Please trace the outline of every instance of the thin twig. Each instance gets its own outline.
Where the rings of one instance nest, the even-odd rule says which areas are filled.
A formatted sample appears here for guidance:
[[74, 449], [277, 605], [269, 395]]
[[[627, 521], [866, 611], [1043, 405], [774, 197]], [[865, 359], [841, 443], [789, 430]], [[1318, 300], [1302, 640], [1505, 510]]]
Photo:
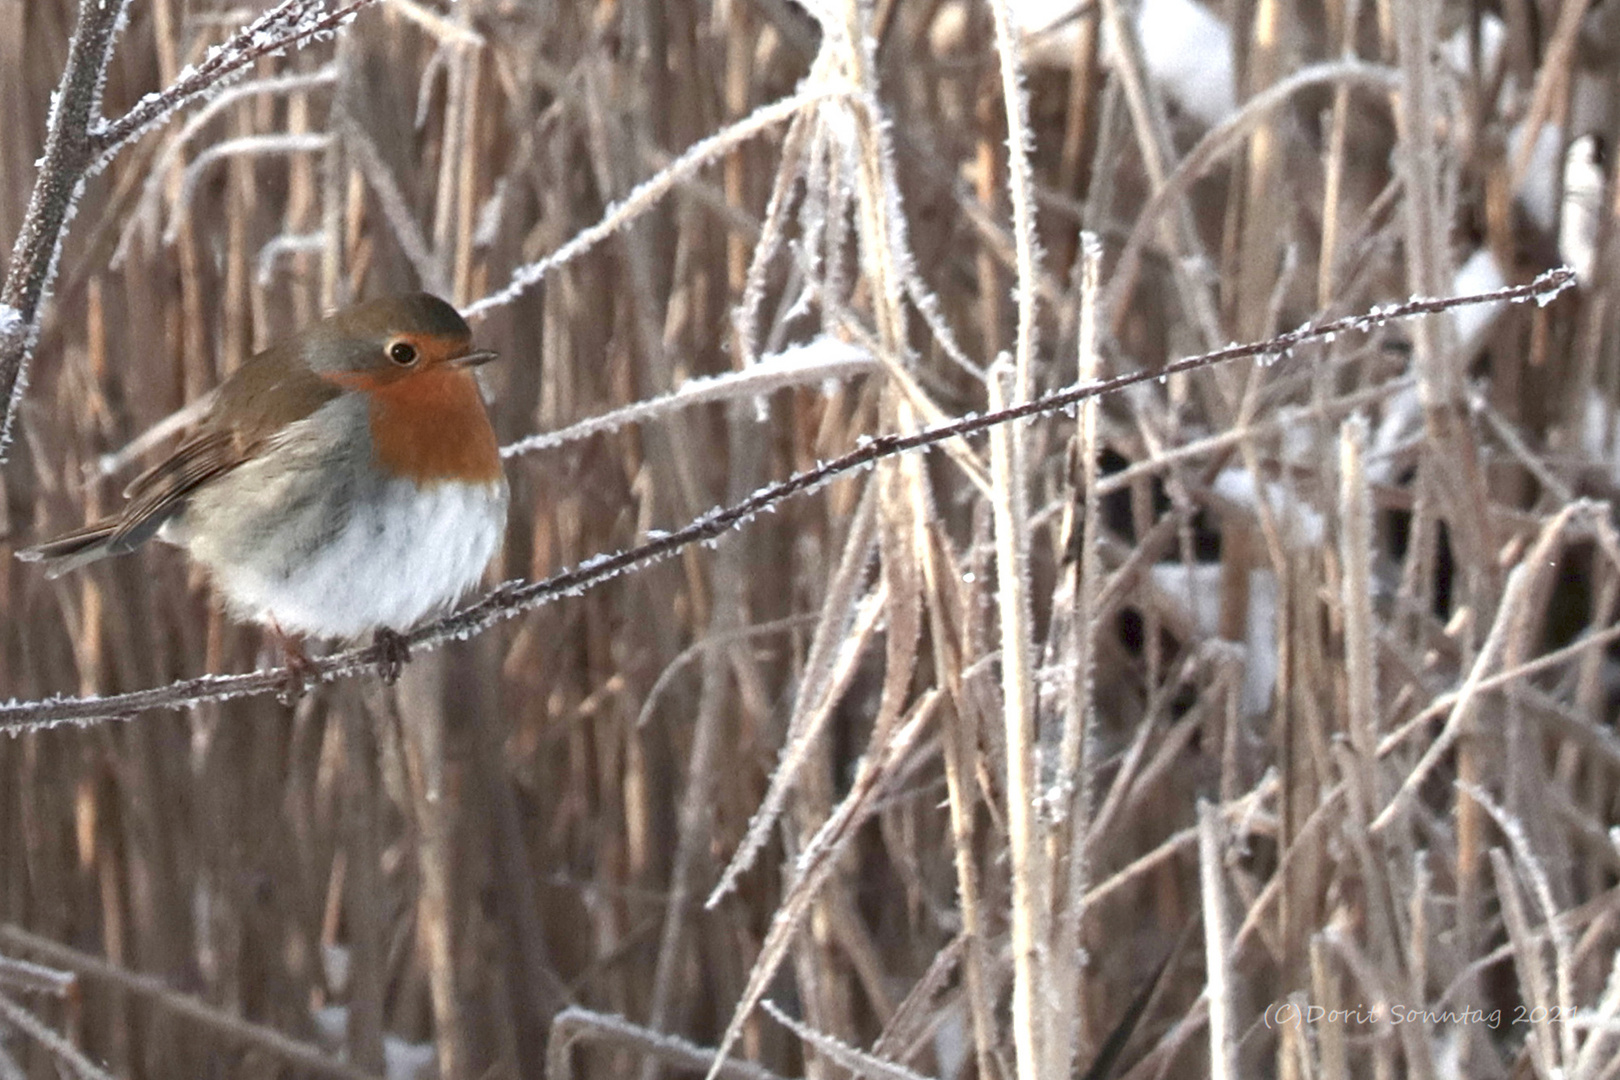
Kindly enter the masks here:
[[44, 304], [56, 274], [61, 248], [86, 179], [102, 169], [124, 145], [151, 127], [211, 92], [258, 60], [331, 33], [374, 0], [356, 0], [328, 13], [323, 0], [286, 0], [243, 27], [226, 42], [212, 49], [205, 61], [162, 90], [148, 95], [117, 121], [102, 121], [99, 114], [107, 64], [129, 1], [81, 0], [80, 16], [51, 114], [45, 147], [30, 204], [15, 243], [4, 286], [0, 291], [0, 401], [4, 402], [0, 425], [0, 462], [4, 461], [11, 443], [14, 418], [26, 388], [26, 370], [38, 339]]
[[375, 0], [355, 0], [327, 13], [324, 0], [285, 0], [242, 28], [227, 41], [212, 48], [204, 62], [183, 72], [176, 82], [158, 92], [146, 95], [122, 117], [98, 125], [89, 135], [96, 158], [94, 168], [99, 169], [127, 143], [181, 109], [213, 93], [217, 87], [258, 61], [332, 34]]
[[252, 1047], [267, 1055], [304, 1071], [341, 1080], [373, 1080], [371, 1074], [339, 1060], [318, 1047], [294, 1039], [270, 1027], [228, 1013], [193, 996], [179, 992], [159, 978], [128, 970], [107, 960], [60, 943], [16, 925], [0, 923], [0, 939], [8, 948], [34, 955], [123, 993], [133, 995], [234, 1045]]
[[[432, 649], [454, 639], [464, 639], [533, 608], [580, 593], [621, 574], [668, 558], [693, 544], [713, 540], [791, 497], [817, 490], [842, 475], [897, 454], [933, 446], [947, 439], [976, 434], [1001, 424], [1065, 411], [1085, 400], [1153, 380], [1240, 358], [1284, 356], [1300, 344], [1354, 331], [1366, 332], [1392, 321], [1475, 304], [1502, 301], [1547, 300], [1574, 282], [1574, 272], [1563, 267], [1544, 273], [1529, 283], [1480, 294], [1440, 298], [1418, 298], [1319, 324], [1311, 324], [1260, 342], [1231, 346], [1168, 364], [1160, 372], [1134, 372], [1066, 389], [994, 412], [969, 416], [911, 434], [871, 437], [851, 452], [767, 486], [735, 504], [707, 512], [680, 529], [619, 552], [596, 557], [538, 582], [506, 582], [461, 611], [419, 627], [406, 637], [412, 649]], [[16, 732], [59, 725], [128, 718], [148, 710], [183, 708], [201, 703], [284, 691], [289, 671], [279, 666], [239, 675], [204, 675], [159, 687], [102, 697], [58, 697], [0, 705], [0, 731]], [[385, 656], [373, 645], [309, 661], [311, 678], [326, 681], [373, 669]]]
[[73, 35], [60, 85], [54, 95], [45, 144], [29, 206], [15, 242], [4, 285], [0, 290], [0, 398], [4, 411], [0, 419], [0, 463], [5, 459], [11, 441], [14, 416], [25, 391], [27, 365], [37, 342], [44, 303], [55, 277], [63, 241], [96, 150], [89, 131], [100, 109], [106, 67], [129, 1], [81, 0], [78, 25]]
[[41, 1020], [5, 995], [0, 994], [0, 1025], [12, 1027], [38, 1041], [59, 1063], [84, 1080], [116, 1080], [113, 1074], [102, 1068], [85, 1056], [69, 1039], [50, 1028]]

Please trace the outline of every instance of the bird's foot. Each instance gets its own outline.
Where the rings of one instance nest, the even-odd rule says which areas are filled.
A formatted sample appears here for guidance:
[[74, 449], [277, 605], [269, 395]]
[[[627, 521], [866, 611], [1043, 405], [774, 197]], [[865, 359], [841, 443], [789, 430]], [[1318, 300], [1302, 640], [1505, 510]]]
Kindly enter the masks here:
[[294, 705], [307, 693], [310, 686], [315, 680], [316, 666], [305, 650], [300, 638], [284, 633], [278, 625], [271, 624], [272, 634], [281, 648], [285, 660], [286, 674], [282, 687], [277, 693], [277, 697], [284, 705]]
[[376, 630], [374, 637], [374, 646], [380, 653], [377, 665], [379, 673], [386, 684], [393, 685], [400, 677], [403, 667], [410, 659], [410, 648], [406, 638], [394, 630], [384, 627]]

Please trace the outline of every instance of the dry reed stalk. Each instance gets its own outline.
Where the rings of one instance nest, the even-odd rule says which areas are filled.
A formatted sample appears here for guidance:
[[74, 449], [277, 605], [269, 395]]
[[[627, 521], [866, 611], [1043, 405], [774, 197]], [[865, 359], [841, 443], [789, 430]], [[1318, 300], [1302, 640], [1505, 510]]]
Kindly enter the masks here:
[[[41, 318], [21, 327], [35, 360], [0, 483], [0, 544], [12, 549], [116, 501], [116, 480], [249, 352], [347, 299], [427, 285], [462, 301], [506, 364], [487, 369], [515, 496], [501, 587], [413, 638], [445, 685], [406, 690], [403, 731], [370, 683], [321, 688], [290, 714], [269, 699], [281, 677], [254, 633], [230, 627], [170, 554], [148, 553], [51, 586], [9, 561], [1, 575], [0, 722], [23, 733], [0, 746], [0, 918], [102, 965], [71, 1005], [11, 991], [22, 1011], [0, 1022], [0, 1073], [43, 1076], [69, 1059], [19, 1029], [41, 1032], [120, 1076], [292, 1068], [338, 1076], [443, 1059], [443, 1074], [587, 1077], [715, 1069], [725, 1076], [1119, 1076], [1614, 1073], [1615, 796], [1620, 747], [1607, 720], [1620, 574], [1604, 355], [1614, 286], [1603, 271], [1545, 311], [1498, 307], [1466, 338], [1435, 303], [1416, 343], [1389, 305], [1449, 292], [1476, 239], [1512, 282], [1546, 265], [1544, 225], [1529, 212], [1536, 132], [1581, 130], [1600, 11], [1566, 2], [1543, 49], [1521, 1], [1502, 5], [1503, 52], [1487, 12], [1451, 1], [1256, 6], [1246, 32], [1245, 102], [1210, 120], [1163, 68], [1163, 31], [1122, 4], [1083, 5], [1049, 68], [1011, 6], [938, 1], [462, 6], [391, 0], [357, 22], [293, 5], [339, 34], [243, 61], [245, 15], [225, 5], [138, 0], [104, 82], [109, 127], [89, 134], [96, 163]], [[0, 1], [0, 115], [15, 117], [0, 141], [0, 236], [20, 234], [78, 5]], [[1457, 1020], [1267, 1028], [1261, 1010], [1274, 1006], [1577, 1007], [1578, 1023], [1512, 1036]], [[1177, 356], [1301, 323], [1309, 329], [1219, 357], [1294, 355], [1290, 363], [1206, 375]], [[1030, 404], [987, 417], [1000, 352]], [[1071, 351], [1123, 375], [1055, 393]], [[369, 654], [349, 649], [318, 661], [331, 677], [368, 676]]]

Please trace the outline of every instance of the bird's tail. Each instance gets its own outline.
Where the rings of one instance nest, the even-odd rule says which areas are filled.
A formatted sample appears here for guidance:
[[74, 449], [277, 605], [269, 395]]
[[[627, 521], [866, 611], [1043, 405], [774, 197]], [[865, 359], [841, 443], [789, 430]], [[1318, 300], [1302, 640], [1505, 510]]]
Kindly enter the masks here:
[[112, 541], [118, 530], [118, 521], [114, 519], [94, 523], [41, 544], [17, 552], [16, 557], [21, 561], [47, 563], [46, 577], [54, 579], [90, 563], [109, 556], [123, 553], [127, 548], [115, 549]]

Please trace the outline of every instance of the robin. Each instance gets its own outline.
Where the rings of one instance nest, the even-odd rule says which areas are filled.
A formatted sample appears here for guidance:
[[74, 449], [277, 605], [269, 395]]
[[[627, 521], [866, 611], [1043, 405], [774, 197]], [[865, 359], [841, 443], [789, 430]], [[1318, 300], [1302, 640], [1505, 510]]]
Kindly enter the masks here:
[[472, 348], [470, 328], [453, 306], [435, 296], [422, 293], [366, 302], [333, 315], [253, 357], [222, 383], [208, 412], [178, 449], [130, 483], [120, 513], [18, 554], [22, 560], [46, 562], [53, 578], [101, 558], [129, 553], [154, 536], [183, 548], [208, 570], [233, 619], [264, 623], [284, 641], [294, 667], [304, 658], [294, 639], [305, 635], [354, 641], [370, 632], [385, 649], [384, 676], [392, 679], [407, 656], [401, 631], [448, 607], [479, 581], [503, 536], [509, 494], [499, 450], [473, 371], [497, 354]]

